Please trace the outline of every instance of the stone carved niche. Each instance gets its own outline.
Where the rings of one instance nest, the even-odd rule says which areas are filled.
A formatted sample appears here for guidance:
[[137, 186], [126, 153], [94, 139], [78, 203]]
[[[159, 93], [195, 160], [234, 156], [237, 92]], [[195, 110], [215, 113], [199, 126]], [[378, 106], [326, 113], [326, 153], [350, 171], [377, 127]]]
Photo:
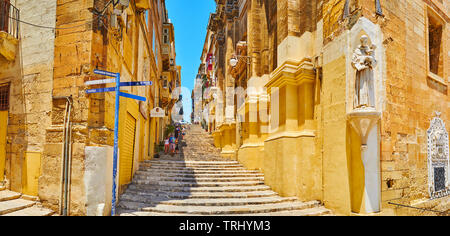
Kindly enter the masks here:
[[428, 156], [428, 164], [429, 192], [432, 199], [438, 198], [450, 195], [450, 190], [449, 181], [450, 177], [449, 168], [449, 138], [448, 133], [446, 129], [444, 121], [440, 117], [440, 113], [437, 112], [435, 117], [431, 122], [430, 128], [427, 132], [427, 136], [428, 148], [427, 152]]

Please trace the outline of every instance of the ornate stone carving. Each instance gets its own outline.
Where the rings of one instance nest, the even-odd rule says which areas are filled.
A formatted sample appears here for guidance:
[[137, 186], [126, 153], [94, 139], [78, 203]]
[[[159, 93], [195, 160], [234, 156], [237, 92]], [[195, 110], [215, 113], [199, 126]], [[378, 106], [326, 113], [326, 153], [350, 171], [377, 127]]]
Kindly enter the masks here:
[[431, 122], [430, 128], [427, 132], [427, 137], [428, 147], [427, 154], [428, 152], [429, 190], [430, 196], [432, 199], [446, 196], [450, 195], [450, 191], [449, 180], [450, 176], [449, 171], [449, 139], [444, 122], [440, 117], [440, 113], [436, 111], [436, 116]]
[[374, 79], [374, 69], [377, 65], [377, 62], [375, 58], [375, 52], [376, 46], [374, 45], [369, 46], [369, 40], [368, 36], [364, 35], [360, 38], [361, 44], [355, 51], [352, 58], [352, 65], [356, 71], [355, 94], [354, 105], [354, 109], [362, 109], [371, 108], [375, 109], [375, 102]]

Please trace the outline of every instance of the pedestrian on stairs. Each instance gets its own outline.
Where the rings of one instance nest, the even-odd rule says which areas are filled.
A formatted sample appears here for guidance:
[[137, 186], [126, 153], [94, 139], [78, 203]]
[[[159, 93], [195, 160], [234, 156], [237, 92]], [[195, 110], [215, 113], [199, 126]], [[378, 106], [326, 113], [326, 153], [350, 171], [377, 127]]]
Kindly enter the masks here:
[[176, 140], [173, 134], [172, 133], [169, 139], [170, 147], [170, 153], [173, 155], [175, 152], [175, 147], [176, 149], [175, 144]]
[[180, 136], [177, 140], [176, 138], [175, 152], [177, 155], [179, 152], [179, 146], [180, 138], [181, 138]]
[[170, 147], [169, 137], [167, 137], [164, 141], [165, 148], [164, 151], [166, 155], [169, 153]]

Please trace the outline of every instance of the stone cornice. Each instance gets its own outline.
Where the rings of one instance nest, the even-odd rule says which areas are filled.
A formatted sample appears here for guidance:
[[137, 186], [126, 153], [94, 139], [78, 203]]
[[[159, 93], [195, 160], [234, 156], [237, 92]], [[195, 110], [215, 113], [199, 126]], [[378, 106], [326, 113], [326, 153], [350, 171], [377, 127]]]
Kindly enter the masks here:
[[275, 133], [270, 135], [264, 142], [268, 142], [284, 138], [294, 138], [307, 137], [311, 138], [316, 137], [315, 131], [311, 130], [303, 130], [301, 131], [284, 131]]
[[280, 66], [270, 75], [271, 79], [266, 85], [270, 94], [271, 88], [277, 87], [281, 88], [287, 85], [300, 85], [304, 83], [313, 83], [315, 80], [315, 75], [314, 66], [310, 59], [305, 58], [301, 61], [287, 60]]

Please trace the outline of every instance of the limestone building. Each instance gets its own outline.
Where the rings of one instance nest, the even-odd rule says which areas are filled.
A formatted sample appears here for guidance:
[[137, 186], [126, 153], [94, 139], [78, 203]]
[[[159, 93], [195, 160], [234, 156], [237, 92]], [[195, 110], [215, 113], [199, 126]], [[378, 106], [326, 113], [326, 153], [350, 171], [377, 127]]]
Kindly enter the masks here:
[[[171, 94], [181, 85], [181, 67], [176, 65], [174, 29], [169, 19], [164, 0], [152, 1], [148, 0], [114, 1], [105, 0], [71, 1], [42, 0], [38, 1], [20, 0], [0, 0], [0, 184], [13, 191], [39, 197], [43, 205], [61, 214], [78, 215], [108, 215], [111, 207], [112, 183], [112, 148], [113, 144], [115, 93], [86, 94], [86, 89], [113, 87], [113, 84], [88, 86], [85, 82], [107, 78], [93, 74], [93, 70], [97, 69], [120, 73], [122, 82], [143, 81], [153, 81], [152, 87], [123, 87], [123, 92], [146, 97], [146, 103], [124, 98], [120, 99], [118, 184], [120, 193], [129, 184], [141, 161], [153, 158], [162, 138], [165, 126], [170, 124], [171, 109], [179, 98]], [[151, 111], [156, 108], [165, 112], [164, 117], [153, 117]]]
[[211, 15], [201, 63], [205, 70], [200, 71], [203, 93], [203, 120], [209, 124], [205, 128], [213, 132], [216, 146], [222, 148], [222, 156], [241, 161], [247, 168], [263, 170], [266, 183], [283, 196], [296, 196], [302, 201], [319, 200], [338, 214], [432, 215], [448, 213], [450, 206], [450, 185], [448, 128], [450, 121], [450, 99], [448, 86], [450, 81], [449, 26], [450, 1], [446, 0], [409, 0], [405, 1], [355, 0], [216, 0], [217, 10]]

